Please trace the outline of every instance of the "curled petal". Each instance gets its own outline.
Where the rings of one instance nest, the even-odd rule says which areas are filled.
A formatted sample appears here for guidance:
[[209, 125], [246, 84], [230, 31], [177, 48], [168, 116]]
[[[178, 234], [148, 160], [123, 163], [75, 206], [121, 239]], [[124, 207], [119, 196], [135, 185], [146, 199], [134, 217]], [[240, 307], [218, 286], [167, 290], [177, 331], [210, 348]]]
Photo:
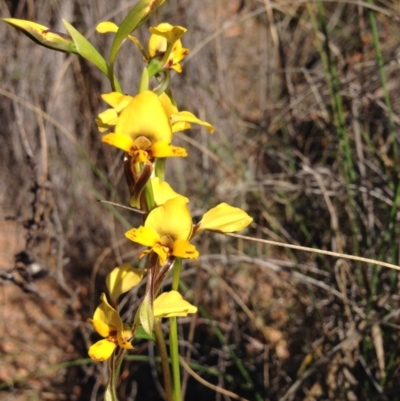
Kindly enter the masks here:
[[197, 313], [197, 307], [196, 307], [185, 300], [183, 298], [179, 292], [173, 290], [173, 291], [163, 293], [154, 300], [154, 317], [158, 318], [180, 316], [186, 316], [191, 313]]
[[110, 358], [112, 354], [116, 347], [116, 344], [106, 339], [104, 339], [97, 342], [90, 347], [88, 353], [91, 359], [95, 360], [96, 361], [101, 362]]
[[101, 133], [108, 129], [115, 125], [116, 125], [118, 118], [118, 114], [116, 110], [114, 109], [108, 109], [101, 113], [100, 113], [96, 119], [96, 123]]
[[105, 94], [101, 95], [102, 99], [119, 113], [130, 103], [133, 98], [133, 97], [128, 95], [124, 95], [118, 92], [112, 92]]
[[133, 228], [125, 233], [125, 236], [130, 240], [145, 246], [153, 247], [157, 242], [160, 238], [158, 233], [151, 227], [147, 227], [141, 226], [138, 228]]
[[126, 151], [124, 152], [129, 152], [132, 148], [134, 145], [134, 143], [131, 137], [127, 135], [120, 133], [121, 134], [115, 133], [109, 133], [111, 134], [107, 134], [102, 137], [102, 142], [106, 143], [117, 148]]
[[159, 258], [160, 265], [164, 265], [169, 255], [167, 251], [168, 251], [168, 248], [165, 247], [158, 243], [152, 247], [150, 251], [151, 251], [157, 254]]
[[172, 128], [173, 132], [174, 133], [186, 130], [191, 128], [191, 124], [186, 122], [177, 122], [175, 123], [174, 123]]
[[211, 133], [215, 132], [214, 131], [214, 127], [210, 124], [197, 118], [195, 115], [187, 111], [180, 111], [182, 112], [175, 113], [170, 116], [171, 124], [172, 122], [173, 132], [177, 132], [177, 131], [182, 129], [180, 124], [176, 126], [176, 124], [187, 123], [195, 123], [203, 126]]
[[196, 228], [196, 234], [205, 230], [218, 231], [226, 233], [239, 231], [248, 226], [253, 220], [246, 212], [239, 208], [233, 207], [225, 203], [222, 203], [204, 214], [202, 219]]

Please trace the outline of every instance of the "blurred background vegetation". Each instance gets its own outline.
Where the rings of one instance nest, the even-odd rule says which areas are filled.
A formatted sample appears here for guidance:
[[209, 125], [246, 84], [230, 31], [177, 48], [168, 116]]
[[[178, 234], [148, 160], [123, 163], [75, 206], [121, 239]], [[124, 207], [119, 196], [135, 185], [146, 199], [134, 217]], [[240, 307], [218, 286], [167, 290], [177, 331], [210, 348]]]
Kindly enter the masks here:
[[[399, 263], [400, 240], [399, 183], [400, 65], [400, 1], [365, 1], [169, 0], [136, 35], [145, 43], [149, 35], [146, 27], [165, 21], [189, 28], [182, 42], [192, 51], [185, 61], [183, 74], [173, 76], [172, 85], [180, 109], [189, 110], [217, 127], [213, 137], [197, 126], [174, 142], [188, 149], [189, 158], [169, 163], [168, 179], [177, 191], [190, 197], [194, 218], [221, 201], [245, 208], [255, 219], [245, 235]], [[106, 368], [87, 359], [87, 347], [97, 338], [86, 319], [91, 316], [104, 286], [104, 276], [118, 263], [136, 260], [141, 249], [123, 239], [126, 229], [141, 223], [135, 214], [97, 202], [99, 198], [126, 204], [128, 196], [122, 170], [122, 155], [115, 149], [103, 145], [93, 120], [106, 106], [99, 95], [110, 91], [106, 78], [79, 57], [56, 53], [36, 45], [19, 32], [1, 22], [0, 39], [0, 255], [0, 397], [4, 400], [102, 400]], [[399, 282], [397, 272], [375, 266], [205, 234], [197, 244], [202, 257], [185, 265], [183, 292], [201, 308], [197, 317], [181, 320], [181, 353], [193, 371], [183, 373], [186, 400], [399, 400]], [[108, 19], [120, 23], [136, 1], [62, 1], [0, 0], [0, 16], [33, 20], [63, 33], [62, 17], [70, 22], [106, 56], [113, 36], [95, 34], [95, 24]], [[123, 368], [119, 400], [163, 400], [155, 352], [151, 344], [139, 342]], [[118, 58], [117, 73], [125, 91], [135, 94], [143, 65], [139, 51], [127, 42]], [[128, 296], [131, 305], [136, 305], [142, 289]], [[199, 376], [215, 387], [199, 382]]]

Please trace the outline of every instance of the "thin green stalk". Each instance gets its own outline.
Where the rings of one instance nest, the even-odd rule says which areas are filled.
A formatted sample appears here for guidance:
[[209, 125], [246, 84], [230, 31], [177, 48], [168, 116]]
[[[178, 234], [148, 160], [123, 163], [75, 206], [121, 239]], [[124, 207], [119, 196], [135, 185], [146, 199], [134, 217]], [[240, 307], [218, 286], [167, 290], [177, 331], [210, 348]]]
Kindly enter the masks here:
[[352, 157], [349, 139], [345, 126], [345, 121], [342, 102], [340, 94], [340, 87], [337, 73], [334, 61], [329, 46], [329, 37], [325, 19], [324, 7], [322, 2], [318, 0], [318, 10], [320, 26], [320, 30], [324, 35], [325, 39], [323, 47], [320, 50], [325, 57], [323, 59], [326, 71], [328, 75], [327, 83], [330, 89], [333, 112], [334, 122], [341, 140], [347, 163], [345, 170], [348, 183], [355, 183], [355, 172]]
[[[374, 46], [378, 65], [379, 73], [383, 91], [385, 104], [387, 109], [389, 123], [390, 133], [392, 138], [393, 150], [393, 155], [395, 160], [398, 160], [398, 150], [396, 137], [396, 133], [394, 127], [392, 108], [387, 85], [387, 81], [384, 66], [384, 62], [382, 52], [380, 46], [379, 35], [378, 31], [375, 17], [375, 13], [373, 10], [369, 10], [368, 13], [371, 27]], [[373, 0], [367, 0], [367, 3], [373, 5]]]
[[170, 317], [170, 353], [172, 369], [173, 383], [173, 401], [181, 401], [182, 397], [181, 396], [181, 380], [180, 375], [179, 352], [179, 347], [178, 336], [177, 321], [176, 317]]
[[166, 345], [164, 340], [164, 336], [162, 331], [160, 319], [156, 319], [154, 326], [154, 331], [156, 338], [157, 344], [160, 354], [161, 358], [163, 375], [164, 379], [164, 387], [167, 397], [167, 401], [173, 401], [173, 396], [171, 382], [171, 375], [169, 365], [169, 360]]
[[[180, 366], [179, 359], [179, 348], [178, 333], [177, 320], [175, 316], [170, 318], [170, 355], [172, 368], [173, 384], [173, 401], [182, 401], [181, 390]], [[182, 269], [182, 260], [179, 258], [177, 258], [174, 264], [173, 273], [172, 290], [178, 290], [179, 286], [181, 267]]]
[[[348, 199], [348, 206], [352, 235], [353, 254], [359, 255], [359, 245], [357, 221], [356, 220], [355, 201], [354, 196], [350, 188], [350, 184], [354, 184], [356, 180], [356, 173], [353, 161], [349, 137], [345, 128], [345, 120], [342, 99], [340, 93], [340, 87], [338, 75], [329, 45], [329, 37], [325, 19], [324, 7], [322, 1], [318, 1], [318, 5], [319, 27], [316, 20], [311, 6], [308, 7], [313, 27], [317, 33], [319, 28], [324, 35], [325, 39], [323, 46], [318, 43], [318, 50], [321, 56], [326, 76], [326, 81], [329, 89], [334, 122], [341, 141], [341, 146], [345, 156], [344, 161], [340, 160], [340, 164], [343, 170], [346, 182], [346, 191]], [[364, 280], [360, 273], [357, 278], [360, 282]]]
[[[381, 49], [378, 30], [376, 22], [375, 13], [373, 10], [369, 10], [368, 13], [371, 27], [373, 42], [375, 50], [379, 73], [383, 91], [385, 105], [387, 110], [389, 125], [389, 129], [392, 142], [393, 151], [394, 167], [392, 177], [392, 181], [394, 196], [393, 205], [390, 214], [390, 224], [392, 224], [392, 228], [390, 231], [392, 243], [394, 244], [399, 230], [396, 220], [397, 210], [399, 206], [400, 190], [400, 184], [398, 172], [399, 167], [399, 157], [396, 133], [393, 117], [392, 107], [387, 84], [387, 80], [385, 72], [383, 55]], [[391, 259], [392, 263], [396, 263], [398, 250], [396, 246], [392, 246]], [[392, 281], [396, 282], [396, 276], [392, 273]], [[367, 4], [373, 4], [373, 0], [367, 0]]]

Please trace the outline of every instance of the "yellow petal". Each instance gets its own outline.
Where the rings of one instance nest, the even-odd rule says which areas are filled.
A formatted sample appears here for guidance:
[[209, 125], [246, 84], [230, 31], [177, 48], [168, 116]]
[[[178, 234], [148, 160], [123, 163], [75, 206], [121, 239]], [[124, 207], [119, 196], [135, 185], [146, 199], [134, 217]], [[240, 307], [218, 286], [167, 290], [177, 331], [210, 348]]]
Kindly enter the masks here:
[[[160, 36], [166, 39], [168, 43], [174, 43], [180, 39], [185, 33], [187, 29], [180, 26], [172, 26], [171, 24], [167, 23], [162, 23], [155, 27], [150, 27], [149, 30], [153, 35]], [[151, 39], [150, 37], [149, 44], [149, 51], [150, 49], [150, 43]]]
[[107, 33], [112, 32], [116, 33], [118, 31], [119, 27], [114, 23], [110, 21], [103, 21], [105, 22], [100, 22], [96, 27], [96, 31], [100, 33]]
[[118, 92], [109, 92], [111, 93], [103, 94], [101, 95], [102, 99], [119, 113], [130, 103], [133, 98], [133, 97], [128, 95], [124, 95]]
[[128, 291], [134, 287], [139, 284], [142, 279], [144, 274], [144, 270], [136, 269], [132, 267], [128, 262], [122, 265], [115, 268], [108, 274], [106, 279], [106, 283], [112, 302], [116, 303], [120, 295]]
[[151, 150], [153, 157], [157, 158], [176, 157], [187, 157], [187, 152], [185, 148], [178, 147], [170, 145], [165, 141], [161, 141], [154, 143], [151, 148]]
[[[155, 177], [150, 180], [153, 192], [154, 199], [157, 206], [159, 206], [165, 203], [166, 201], [174, 198], [181, 195], [174, 191], [171, 187], [166, 181], [160, 182], [159, 177]], [[183, 197], [188, 202], [189, 202], [189, 198]]]
[[185, 198], [178, 196], [178, 197], [168, 200], [165, 204], [154, 209], [150, 212], [145, 222], [145, 226], [156, 232], [161, 239], [164, 236], [168, 236], [174, 241], [178, 239], [189, 240], [193, 227], [191, 216]]
[[132, 337], [132, 331], [130, 330], [123, 330], [118, 332], [117, 337], [118, 344], [121, 348], [128, 349], [132, 349], [134, 348], [130, 341], [131, 341]]
[[[182, 71], [182, 66], [178, 63], [173, 63], [171, 66], [172, 69], [179, 73], [183, 72]], [[175, 131], [173, 132], [178, 132], [179, 130]]]
[[177, 257], [191, 259], [196, 259], [199, 257], [199, 253], [194, 245], [193, 245], [188, 241], [180, 239], [174, 241], [172, 254]]
[[169, 96], [164, 92], [159, 96], [159, 98], [160, 100], [169, 117], [173, 114], [176, 113], [178, 113], [178, 110], [176, 106], [174, 105], [173, 104]]
[[165, 247], [158, 243], [159, 244], [155, 244], [151, 249], [151, 251], [156, 253], [158, 255], [160, 264], [161, 266], [165, 264], [169, 254], [170, 253], [166, 252], [170, 250], [165, 248], [167, 247]]
[[127, 106], [122, 110], [115, 129], [115, 133], [128, 135], [133, 139], [143, 136], [149, 139], [152, 144], [160, 141], [164, 141], [169, 144], [172, 139], [172, 131], [168, 116], [161, 102], [156, 94], [150, 91], [144, 91], [133, 98]]
[[107, 324], [103, 321], [98, 319], [88, 319], [89, 323], [91, 323], [94, 328], [98, 334], [105, 338], [112, 334], [111, 333], [116, 331], [116, 328], [111, 326]]
[[173, 133], [174, 133], [186, 130], [191, 128], [191, 124], [190, 124], [186, 122], [177, 122], [173, 124], [172, 129]]
[[227, 233], [230, 232], [239, 231], [248, 226], [253, 220], [246, 212], [239, 208], [233, 207], [225, 203], [222, 203], [204, 214], [202, 219], [198, 225], [196, 232], [196, 234], [204, 230], [218, 231]]
[[128, 152], [133, 148], [134, 144], [132, 138], [127, 135], [123, 134], [112, 133], [105, 135], [102, 138], [102, 142], [106, 143], [117, 148], [126, 151], [124, 152]]
[[173, 128], [173, 132], [178, 132], [175, 128], [175, 124], [178, 123], [184, 122], [189, 123], [195, 123], [204, 126], [211, 133], [215, 132], [214, 131], [214, 127], [210, 124], [197, 118], [195, 115], [187, 111], [182, 111], [171, 115], [170, 118]]
[[170, 66], [170, 67], [179, 73], [183, 71], [179, 63], [189, 54], [189, 49], [183, 47], [181, 42], [179, 39], [174, 45], [170, 54], [168, 58], [168, 62], [167, 62]]
[[116, 125], [118, 118], [118, 114], [116, 110], [114, 109], [108, 109], [101, 113], [100, 113], [96, 119], [96, 124], [98, 125], [100, 132], [102, 132], [107, 129], [111, 128], [112, 126]]
[[104, 339], [97, 342], [90, 347], [88, 353], [91, 359], [95, 360], [96, 361], [101, 362], [110, 358], [112, 354], [116, 347], [116, 344], [107, 340], [108, 339]]
[[197, 313], [197, 307], [196, 307], [185, 300], [183, 298], [179, 292], [173, 290], [173, 291], [163, 293], [154, 300], [154, 317], [158, 318], [167, 317], [182, 316], [186, 316], [190, 313]]
[[158, 234], [155, 230], [150, 227], [147, 227], [141, 226], [138, 228], [134, 228], [126, 232], [125, 235], [128, 239], [139, 244], [151, 247], [155, 245], [160, 239], [159, 235]]
[[[109, 304], [107, 299], [104, 293], [102, 293], [100, 299], [101, 297], [102, 303], [96, 309], [91, 323], [93, 324], [96, 330], [102, 330], [102, 332], [98, 331], [98, 333], [104, 337], [106, 337], [112, 333], [113, 331], [117, 331], [121, 325], [122, 321], [117, 311]], [[108, 333], [105, 332], [105, 326], [101, 325], [97, 322], [100, 321], [108, 326]]]
[[157, 35], [151, 35], [148, 45], [148, 52], [150, 57], [152, 58], [158, 55], [163, 55], [167, 49], [167, 45], [168, 45], [167, 41], [164, 37]]

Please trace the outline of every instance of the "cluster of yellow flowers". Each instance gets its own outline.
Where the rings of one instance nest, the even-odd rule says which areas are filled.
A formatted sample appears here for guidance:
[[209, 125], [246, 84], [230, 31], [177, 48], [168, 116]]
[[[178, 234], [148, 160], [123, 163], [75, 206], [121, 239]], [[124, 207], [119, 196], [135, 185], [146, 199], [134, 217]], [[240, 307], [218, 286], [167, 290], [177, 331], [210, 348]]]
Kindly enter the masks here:
[[[175, 258], [196, 259], [200, 254], [190, 240], [202, 231], [207, 230], [222, 232], [231, 232], [240, 230], [248, 225], [252, 220], [244, 211], [223, 203], [207, 212], [199, 223], [194, 225], [189, 211], [187, 198], [175, 192], [166, 181], [157, 175], [155, 166], [158, 160], [170, 157], [187, 157], [186, 149], [171, 145], [174, 133], [191, 128], [192, 123], [201, 124], [211, 133], [215, 130], [210, 124], [199, 119], [189, 111], [178, 111], [173, 98], [165, 91], [158, 95], [153, 91], [147, 89], [133, 97], [116, 92], [105, 94], [101, 97], [111, 107], [100, 114], [96, 120], [100, 132], [108, 132], [102, 138], [103, 142], [123, 150], [128, 164], [126, 172], [131, 192], [130, 205], [145, 210], [147, 216], [142, 227], [130, 229], [125, 235], [128, 239], [147, 247], [140, 257], [154, 252], [157, 256], [157, 269], [152, 280], [159, 284], [155, 291], [159, 290], [161, 282], [160, 277], [165, 271], [164, 266], [171, 267]], [[141, 50], [145, 61], [150, 65], [155, 58], [163, 69], [173, 69], [178, 72], [183, 71], [180, 63], [190, 51], [182, 47], [181, 38], [187, 29], [165, 23], [149, 29], [152, 34], [149, 40], [147, 53], [136, 37], [128, 36]], [[90, 321], [98, 333], [105, 338], [92, 346], [88, 353], [95, 360], [103, 360], [109, 357], [116, 346], [132, 350], [131, 340], [134, 331], [123, 324], [121, 318], [115, 308], [109, 304], [103, 293], [101, 304]], [[160, 294], [151, 306], [154, 318], [177, 316], [183, 316], [196, 312], [197, 308], [185, 301], [176, 290]], [[107, 283], [112, 303], [116, 305], [119, 295], [137, 285], [143, 277], [143, 273], [125, 265], [115, 269], [110, 273]], [[118, 31], [118, 26], [110, 22], [101, 22], [96, 29], [101, 33]], [[143, 325], [146, 331], [152, 329], [151, 324], [138, 318], [135, 322]], [[148, 270], [147, 275], [154, 273]]]

